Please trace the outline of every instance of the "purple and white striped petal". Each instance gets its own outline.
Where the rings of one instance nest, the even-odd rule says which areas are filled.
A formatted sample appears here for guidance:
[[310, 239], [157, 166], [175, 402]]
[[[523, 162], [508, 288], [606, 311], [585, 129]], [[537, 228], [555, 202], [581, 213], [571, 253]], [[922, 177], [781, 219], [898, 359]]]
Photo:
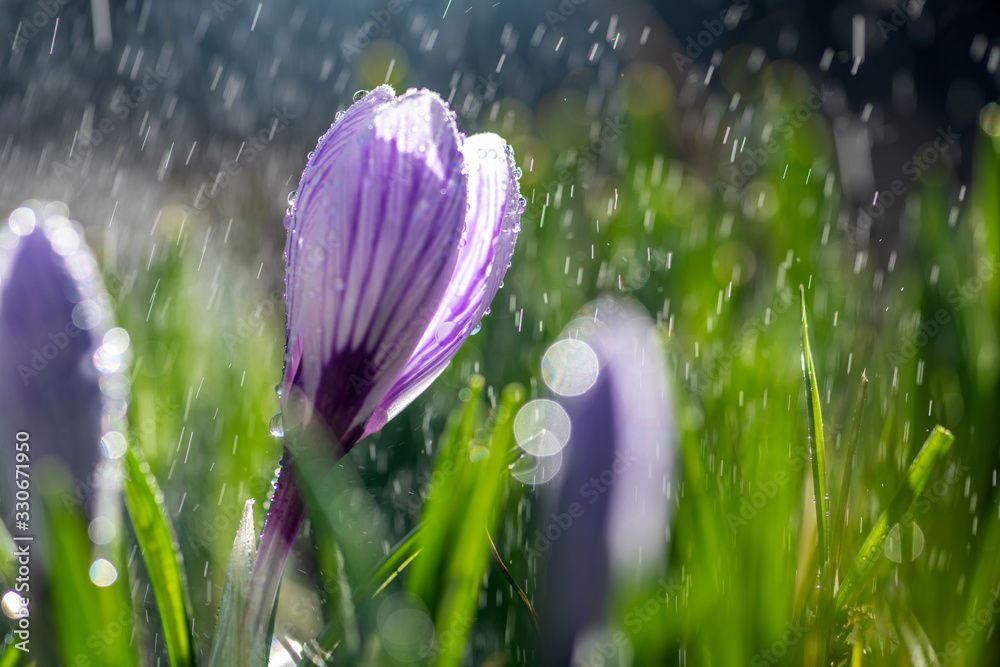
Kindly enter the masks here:
[[457, 129], [444, 101], [431, 91], [413, 91], [395, 99], [391, 88], [383, 85], [351, 107], [320, 141], [303, 174], [291, 217], [287, 251], [288, 345], [291, 352], [284, 379], [286, 390], [294, 384], [304, 392], [346, 451], [360, 438], [364, 425], [404, 367], [433, 318], [455, 266], [469, 196]]
[[366, 432], [374, 432], [411, 402], [442, 372], [463, 343], [479, 324], [498, 290], [511, 260], [518, 232], [520, 215], [523, 208], [513, 154], [503, 139], [496, 134], [484, 133], [467, 138], [462, 150], [469, 175], [469, 205], [453, 275], [433, 317], [403, 371], [379, 405]]

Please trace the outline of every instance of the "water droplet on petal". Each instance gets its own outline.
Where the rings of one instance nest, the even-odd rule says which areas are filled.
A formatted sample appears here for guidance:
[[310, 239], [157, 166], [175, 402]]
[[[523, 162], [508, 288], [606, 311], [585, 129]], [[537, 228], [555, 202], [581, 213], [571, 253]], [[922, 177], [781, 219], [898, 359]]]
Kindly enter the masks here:
[[370, 91], [364, 90], [360, 90], [355, 92], [352, 98], [354, 102], [357, 102], [364, 98], [368, 93]]
[[480, 323], [477, 323], [471, 332], [470, 335], [475, 335], [480, 331], [482, 326], [480, 321]]
[[269, 430], [272, 435], [279, 438], [284, 437], [284, 430], [282, 414], [279, 412], [272, 417], [269, 426]]
[[275, 387], [275, 392], [278, 398], [282, 398], [284, 391], [283, 385], [282, 383], [278, 383]]
[[435, 338], [438, 343], [443, 345], [447, 342], [449, 337], [454, 330], [456, 326], [454, 322], [447, 321], [440, 324], [435, 331]]

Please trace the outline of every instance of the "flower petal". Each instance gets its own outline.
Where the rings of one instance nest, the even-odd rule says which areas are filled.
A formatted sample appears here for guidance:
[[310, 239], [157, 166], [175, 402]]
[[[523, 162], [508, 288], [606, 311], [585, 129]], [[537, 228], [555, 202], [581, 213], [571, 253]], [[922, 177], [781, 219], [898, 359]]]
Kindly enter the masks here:
[[523, 204], [519, 191], [514, 157], [504, 140], [495, 134], [485, 133], [467, 138], [462, 150], [469, 172], [469, 207], [454, 272], [432, 320], [401, 375], [381, 402], [375, 418], [365, 432], [374, 432], [416, 398], [443, 370], [483, 317], [500, 286], [514, 250]]
[[467, 189], [456, 127], [444, 101], [430, 91], [413, 91], [392, 100], [390, 87], [379, 87], [347, 112], [321, 140], [304, 172], [291, 218], [287, 258], [289, 350], [301, 347], [301, 356], [293, 353], [285, 377], [286, 389], [294, 382], [315, 400], [315, 407], [347, 450], [357, 441], [366, 422], [406, 362], [434, 314], [425, 304], [438, 302], [454, 269], [467, 199]]

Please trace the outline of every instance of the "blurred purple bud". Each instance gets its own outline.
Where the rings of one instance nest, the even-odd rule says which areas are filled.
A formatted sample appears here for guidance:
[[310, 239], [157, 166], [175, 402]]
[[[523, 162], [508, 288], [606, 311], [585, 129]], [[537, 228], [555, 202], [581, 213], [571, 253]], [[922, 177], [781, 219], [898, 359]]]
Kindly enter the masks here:
[[637, 306], [608, 298], [589, 303], [565, 328], [562, 337], [542, 359], [543, 377], [569, 415], [572, 430], [562, 455], [556, 500], [541, 532], [544, 539], [531, 542], [535, 549], [549, 545], [540, 606], [543, 627], [542, 664], [568, 665], [583, 636], [602, 625], [610, 592], [615, 582], [633, 583], [653, 580], [665, 570], [675, 450], [672, 405], [665, 364], [655, 326]]
[[[68, 219], [68, 208], [60, 202], [29, 201], [12, 212], [0, 233], [0, 427], [7, 436], [3, 438], [4, 506], [13, 508], [15, 441], [26, 441], [32, 466], [49, 456], [63, 464], [72, 476], [74, 488], [67, 490], [66, 505], [84, 505], [92, 519], [103, 518], [94, 525], [91, 536], [98, 548], [115, 538], [120, 459], [125, 452], [124, 423], [128, 390], [126, 376], [129, 336], [122, 328], [111, 328], [112, 305], [101, 281], [98, 265], [85, 243], [82, 229]], [[9, 510], [3, 518], [14, 517]]]

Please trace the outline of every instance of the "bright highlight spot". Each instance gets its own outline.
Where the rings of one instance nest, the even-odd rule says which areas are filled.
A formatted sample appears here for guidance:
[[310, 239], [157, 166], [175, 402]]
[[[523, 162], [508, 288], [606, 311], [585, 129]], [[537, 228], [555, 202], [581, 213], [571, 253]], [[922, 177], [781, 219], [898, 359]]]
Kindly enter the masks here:
[[89, 572], [90, 579], [96, 585], [100, 587], [107, 587], [113, 584], [117, 578], [117, 571], [113, 564], [103, 558], [99, 558], [92, 563]]
[[8, 218], [9, 225], [13, 232], [20, 236], [27, 236], [33, 231], [36, 225], [36, 216], [32, 209], [25, 207], [20, 207], [11, 212]]
[[915, 560], [923, 551], [925, 540], [923, 532], [916, 523], [912, 523], [912, 536], [906, 531], [901, 529], [901, 525], [898, 523], [889, 530], [884, 547], [884, 553], [889, 560], [898, 563], [903, 561], [903, 546], [911, 548], [910, 559]]
[[15, 591], [9, 590], [3, 596], [2, 601], [0, 601], [0, 607], [5, 615], [11, 619], [18, 619], [28, 615], [28, 608], [25, 599]]
[[523, 484], [533, 486], [543, 484], [552, 480], [558, 473], [561, 467], [563, 457], [561, 451], [551, 456], [538, 457], [528, 454], [521, 457], [511, 466], [511, 475]]
[[562, 339], [550, 346], [541, 360], [541, 375], [546, 385], [555, 393], [564, 396], [575, 396], [585, 393], [594, 385], [599, 373], [599, 362], [596, 354], [588, 344], [580, 340], [570, 339]]
[[122, 355], [128, 349], [130, 342], [130, 337], [126, 330], [120, 327], [115, 327], [108, 330], [103, 337], [103, 345], [110, 353]]
[[111, 431], [104, 434], [101, 439], [101, 446], [108, 459], [115, 459], [119, 458], [125, 454], [127, 447], [127, 442], [123, 434], [117, 431]]
[[[88, 534], [92, 542], [99, 545], [109, 544], [116, 537], [116, 529], [112, 521], [103, 515], [94, 519], [90, 524], [88, 530]], [[93, 565], [90, 571], [93, 572]]]
[[537, 456], [550, 456], [562, 450], [568, 442], [571, 429], [570, 418], [564, 409], [556, 402], [546, 399], [538, 399], [525, 404], [520, 410], [513, 421], [513, 432], [518, 445], [528, 453]]

